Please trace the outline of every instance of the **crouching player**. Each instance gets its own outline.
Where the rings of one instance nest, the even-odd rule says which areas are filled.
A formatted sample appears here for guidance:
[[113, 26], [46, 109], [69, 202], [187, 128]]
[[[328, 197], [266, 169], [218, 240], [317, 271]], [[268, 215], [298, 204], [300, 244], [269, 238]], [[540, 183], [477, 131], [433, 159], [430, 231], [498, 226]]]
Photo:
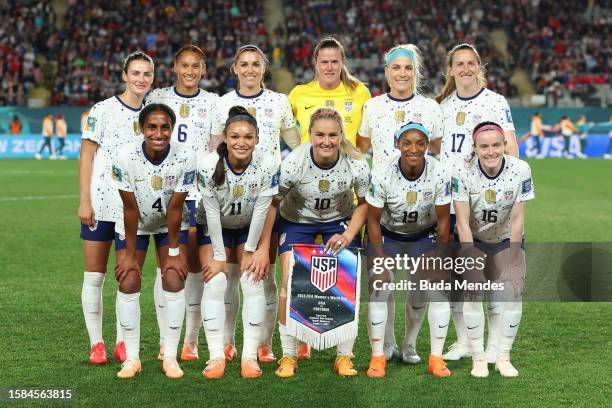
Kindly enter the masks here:
[[162, 265], [162, 284], [167, 305], [165, 312], [165, 350], [163, 368], [168, 378], [180, 378], [184, 375], [176, 360], [177, 350], [185, 312], [184, 281], [187, 275], [186, 252], [188, 222], [187, 211], [184, 207], [185, 198], [195, 181], [195, 158], [192, 152], [178, 145], [171, 144], [170, 139], [176, 119], [172, 109], [162, 104], [150, 104], [140, 112], [139, 121], [145, 140], [128, 144], [121, 148], [111, 170], [123, 204], [123, 223], [118, 221], [115, 245], [117, 252], [116, 278], [119, 284], [118, 299], [118, 315], [125, 342], [127, 358], [117, 376], [121, 378], [132, 378], [142, 369], [139, 358], [140, 340], [140, 305], [139, 301], [142, 269], [149, 241], [149, 235], [153, 235]]
[[[474, 148], [472, 158], [463, 169], [458, 169], [452, 180], [453, 199], [457, 220], [457, 229], [463, 252], [468, 251], [485, 256], [480, 249], [473, 249], [474, 245], [487, 253], [484, 275], [488, 280], [504, 283], [503, 288], [491, 291], [491, 295], [498, 302], [492, 302], [488, 307], [499, 310], [501, 319], [493, 319], [489, 327], [489, 338], [492, 346], [496, 347], [495, 366], [503, 377], [514, 377], [519, 374], [510, 361], [510, 353], [522, 315], [522, 304], [521, 295], [524, 284], [525, 262], [524, 252], [521, 247], [524, 229], [524, 210], [527, 201], [534, 198], [534, 189], [529, 164], [504, 153], [505, 143], [503, 130], [497, 123], [483, 122], [476, 126], [473, 133]], [[472, 375], [476, 377], [488, 377], [488, 369], [483, 346], [484, 316], [481, 301], [468, 301], [463, 304], [463, 311], [473, 362]]]
[[[425, 155], [429, 145], [429, 133], [425, 127], [418, 123], [409, 122], [395, 133], [396, 147], [401, 152], [399, 157], [374, 170], [369, 192], [366, 198], [368, 205], [368, 235], [374, 256], [384, 256], [391, 248], [391, 244], [400, 252], [408, 251], [415, 258], [433, 247], [434, 240], [444, 243], [448, 242], [450, 223], [450, 177], [440, 162]], [[370, 273], [370, 279], [373, 285], [368, 308], [368, 326], [372, 351], [372, 355], [367, 375], [371, 377], [385, 377], [386, 362], [383, 347], [385, 332], [385, 325], [388, 317], [387, 300], [391, 292], [381, 284], [392, 280], [389, 275]], [[425, 312], [427, 304], [421, 291], [410, 291], [406, 336], [402, 350], [402, 358], [404, 362], [416, 364], [421, 360], [416, 352], [416, 340]], [[441, 356], [444, 339], [438, 350], [432, 350], [429, 361], [431, 371], [437, 372], [446, 369]], [[432, 340], [436, 333], [432, 332]], [[384, 241], [384, 252], [382, 247]]]
[[256, 119], [244, 108], [237, 106], [230, 109], [223, 132], [224, 138], [217, 148], [216, 152], [209, 155], [201, 155], [198, 160], [199, 190], [202, 196], [202, 202], [198, 216], [198, 242], [200, 246], [200, 259], [204, 268], [204, 291], [202, 299], [202, 316], [210, 357], [203, 374], [207, 378], [218, 378], [223, 377], [226, 363], [224, 352], [224, 329], [225, 313], [224, 298], [227, 285], [227, 260], [230, 256], [238, 260], [242, 272], [240, 280], [244, 299], [242, 314], [244, 339], [240, 374], [244, 378], [257, 378], [263, 374], [257, 363], [257, 354], [265, 319], [265, 294], [262, 280], [266, 278], [269, 263], [268, 246], [263, 250], [257, 248], [272, 198], [278, 191], [279, 178], [277, 160], [270, 154], [255, 148], [258, 141], [258, 131]]

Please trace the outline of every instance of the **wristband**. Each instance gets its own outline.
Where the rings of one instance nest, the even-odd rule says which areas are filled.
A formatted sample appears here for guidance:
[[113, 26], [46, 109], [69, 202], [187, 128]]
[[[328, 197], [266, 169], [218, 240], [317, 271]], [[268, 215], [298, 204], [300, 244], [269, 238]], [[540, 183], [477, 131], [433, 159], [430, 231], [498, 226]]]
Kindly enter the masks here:
[[175, 256], [179, 256], [179, 247], [175, 247], [177, 248], [169, 248], [168, 251], [168, 256], [175, 257]]

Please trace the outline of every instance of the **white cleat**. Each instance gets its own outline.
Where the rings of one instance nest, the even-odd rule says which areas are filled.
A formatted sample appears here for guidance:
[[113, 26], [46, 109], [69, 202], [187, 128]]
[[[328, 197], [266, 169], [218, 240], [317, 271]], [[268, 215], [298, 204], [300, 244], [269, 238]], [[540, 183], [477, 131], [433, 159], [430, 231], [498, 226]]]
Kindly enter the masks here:
[[444, 360], [456, 361], [462, 358], [471, 356], [471, 353], [469, 349], [468, 345], [457, 342], [452, 344], [449, 348], [447, 353], [442, 356]]
[[421, 358], [417, 354], [415, 346], [410, 344], [407, 344], [402, 346], [401, 357], [402, 361], [407, 364], [418, 364], [421, 362]]
[[607, 154], [604, 154], [603, 158], [606, 159], [612, 159], [612, 154], [605, 153]]
[[399, 356], [399, 352], [397, 344], [388, 343], [384, 343], [383, 349], [386, 361], [389, 361]]
[[488, 364], [495, 364], [497, 360], [497, 358], [499, 354], [499, 350], [494, 346], [489, 346], [485, 351], [485, 360], [486, 360]]
[[517, 377], [519, 373], [507, 357], [500, 357], [496, 359], [495, 368], [497, 372], [498, 370], [503, 377]]
[[471, 375], [474, 377], [483, 378], [488, 377], [489, 373], [488, 366], [486, 360], [483, 358], [475, 358], [477, 359], [473, 359], [473, 367], [471, 371]]
[[35, 156], [36, 160], [42, 160], [42, 157], [40, 153], [36, 153]]
[[588, 156], [585, 154], [581, 152], [577, 152], [576, 155], [577, 158], [584, 159], [588, 159]]
[[52, 160], [57, 160], [57, 156], [53, 154], [51, 155], [50, 155], [49, 159]]

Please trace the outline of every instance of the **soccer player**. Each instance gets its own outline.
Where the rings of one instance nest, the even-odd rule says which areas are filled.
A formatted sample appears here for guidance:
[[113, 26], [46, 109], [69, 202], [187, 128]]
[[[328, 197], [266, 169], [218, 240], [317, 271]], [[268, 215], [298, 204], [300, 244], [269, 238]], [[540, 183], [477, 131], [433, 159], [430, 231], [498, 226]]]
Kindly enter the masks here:
[[[396, 133], [395, 144], [401, 156], [393, 155], [394, 159], [380, 165], [373, 170], [369, 193], [366, 197], [368, 204], [368, 227], [369, 243], [378, 249], [383, 244], [404, 243], [414, 258], [424, 252], [422, 244], [431, 243], [435, 241], [443, 243], [448, 242], [450, 225], [450, 177], [444, 167], [438, 160], [426, 156], [429, 143], [430, 131], [420, 123], [410, 122], [401, 127]], [[368, 326], [372, 351], [372, 355], [367, 375], [371, 377], [385, 377], [386, 361], [383, 344], [385, 340], [385, 325], [388, 319], [387, 301], [390, 294], [389, 289], [373, 290], [368, 307]], [[403, 361], [410, 363], [419, 363], [420, 359], [416, 352], [416, 338], [418, 334], [427, 303], [420, 299], [417, 291], [411, 291], [406, 307], [407, 311], [407, 327], [402, 354]], [[430, 355], [430, 371], [432, 366], [437, 368], [443, 362], [441, 355], [443, 344], [443, 339], [440, 350]], [[383, 281], [381, 277], [370, 274], [370, 279]], [[374, 256], [385, 256], [385, 252], [375, 251]]]
[[[434, 139], [441, 137], [443, 132], [441, 111], [437, 101], [419, 95], [419, 84], [422, 76], [421, 69], [422, 60], [419, 49], [414, 44], [404, 44], [393, 47], [385, 55], [385, 73], [390, 89], [389, 93], [369, 99], [364, 105], [361, 126], [357, 136], [357, 142], [363, 152], [367, 151], [371, 142], [373, 149], [372, 169], [375, 169], [398, 156], [394, 132], [402, 125], [409, 122], [421, 123], [428, 132], [429, 138]], [[407, 323], [402, 348], [402, 358], [404, 362], [418, 363], [420, 359], [416, 356], [414, 341], [419, 330], [425, 311], [406, 301], [405, 310]], [[394, 330], [395, 312], [395, 302], [392, 292], [388, 298], [388, 317], [385, 329], [384, 349], [387, 360], [399, 354]]]
[[44, 140], [44, 142], [39, 151], [34, 155], [37, 160], [42, 160], [42, 153], [46, 147], [48, 148], [51, 160], [56, 158], [51, 141], [54, 132], [53, 119], [53, 114], [48, 114], [43, 118], [42, 129], [42, 133]]
[[[206, 73], [205, 54], [200, 48], [192, 44], [186, 44], [175, 55], [173, 69], [177, 76], [175, 86], [153, 90], [147, 97], [147, 103], [163, 103], [172, 108], [176, 116], [176, 123], [172, 135], [172, 142], [186, 147], [197, 156], [208, 151], [214, 108], [219, 96], [199, 88], [202, 77]], [[185, 324], [186, 328], [184, 342], [181, 354], [181, 361], [198, 360], [198, 336], [201, 325], [201, 301], [203, 290], [203, 279], [198, 257], [196, 222], [196, 203], [199, 199], [195, 184], [186, 201], [190, 214], [189, 243], [188, 259], [189, 263], [189, 273], [185, 282], [186, 310]], [[165, 305], [162, 287], [161, 269], [157, 267], [154, 289], [154, 298], [160, 334], [160, 350], [158, 359], [162, 360], [164, 349], [163, 318]]]
[[[259, 141], [256, 149], [272, 154], [280, 165], [281, 160], [280, 147], [280, 137], [292, 149], [300, 144], [300, 138], [287, 97], [283, 94], [265, 89], [263, 79], [268, 66], [268, 60], [262, 51], [254, 45], [244, 45], [237, 50], [230, 70], [238, 79], [238, 88], [222, 96], [217, 102], [215, 118], [212, 129], [213, 139], [219, 141], [230, 109], [234, 106], [243, 106], [257, 119]], [[276, 321], [277, 301], [277, 291], [275, 267], [276, 247], [272, 246], [270, 271], [264, 283], [266, 295], [266, 316], [261, 344], [258, 350], [259, 360], [263, 362], [276, 361], [272, 349], [272, 338]], [[235, 326], [240, 301], [238, 288], [240, 273], [235, 259], [230, 258], [228, 262], [228, 288], [226, 298], [225, 354], [228, 362], [238, 355], [235, 346]]]
[[244, 299], [242, 312], [244, 340], [241, 363], [241, 377], [246, 378], [257, 378], [263, 374], [257, 362], [258, 348], [262, 335], [266, 304], [263, 281], [269, 272], [268, 247], [258, 248], [266, 215], [273, 197], [278, 191], [278, 163], [271, 153], [255, 148], [259, 141], [257, 120], [245, 108], [238, 106], [230, 109], [223, 133], [225, 138], [213, 154], [198, 157], [199, 188], [202, 200], [198, 214], [198, 238], [201, 260], [204, 267], [204, 293], [202, 301], [202, 314], [210, 357], [203, 374], [207, 378], [219, 378], [223, 376], [226, 363], [224, 352], [224, 322], [225, 318], [224, 299], [228, 282], [226, 260], [232, 257], [241, 265], [240, 283]]
[[[612, 128], [608, 133], [609, 138], [609, 142], [603, 157], [605, 158], [603, 159], [612, 159]], [[612, 123], [612, 115], [609, 119], [609, 123]]]
[[[152, 58], [142, 52], [133, 52], [125, 59], [122, 70], [122, 78], [126, 85], [126, 89], [120, 96], [114, 96], [94, 105], [89, 114], [86, 127], [83, 133], [79, 164], [80, 200], [78, 215], [81, 225], [81, 237], [83, 241], [84, 267], [84, 279], [81, 297], [85, 321], [91, 343], [90, 363], [95, 364], [107, 363], [107, 359], [102, 334], [102, 306], [103, 286], [110, 248], [114, 239], [115, 221], [122, 219], [121, 204], [119, 194], [111, 179], [111, 164], [121, 146], [130, 142], [142, 140], [138, 114], [142, 108], [143, 100], [153, 81], [154, 69]], [[114, 356], [122, 361], [126, 360], [125, 346], [121, 338], [121, 331], [117, 320], [117, 338]]]
[[530, 133], [525, 139], [530, 141], [527, 146], [526, 153], [526, 157], [535, 157], [539, 155], [542, 151], [543, 146], [544, 142], [544, 131], [541, 117], [541, 113], [537, 112], [533, 114], [531, 120], [530, 129]]
[[[482, 247], [488, 255], [484, 272], [488, 279], [505, 282], [505, 290], [497, 294], [502, 296], [501, 302], [491, 302], [488, 306], [499, 310], [500, 318], [499, 327], [494, 327], [490, 321], [489, 332], [497, 330], [494, 359], [496, 368], [503, 377], [514, 377], [519, 374], [510, 362], [510, 353], [518, 328], [522, 313], [521, 295], [524, 283], [525, 266], [524, 251], [520, 248], [524, 232], [524, 214], [526, 202], [534, 198], [534, 188], [529, 164], [503, 152], [507, 143], [502, 126], [488, 120], [477, 125], [473, 132], [473, 156], [462, 170], [453, 173], [453, 201], [456, 213], [457, 230], [463, 250], [473, 250], [474, 243], [480, 242], [499, 245]], [[482, 301], [466, 301], [462, 308], [473, 361], [472, 375], [476, 377], [488, 377], [488, 369], [483, 346], [484, 322]]]
[[560, 133], [563, 138], [564, 142], [564, 148], [563, 146], [562, 156], [569, 159], [573, 159], [574, 158], [570, 152], [570, 139], [578, 133], [578, 129], [574, 125], [568, 116], [566, 115], [561, 118], [560, 124], [559, 122]]
[[348, 69], [344, 47], [338, 40], [332, 37], [323, 37], [316, 46], [313, 53], [313, 63], [315, 74], [315, 79], [306, 84], [295, 86], [288, 96], [295, 117], [299, 123], [302, 135], [301, 142], [306, 144], [310, 140], [308, 131], [310, 127], [309, 123], [312, 113], [319, 108], [326, 107], [331, 107], [339, 111], [343, 120], [344, 135], [351, 144], [356, 145], [356, 135], [362, 119], [362, 110], [364, 103], [372, 97], [367, 87], [350, 73]]
[[113, 162], [112, 176], [119, 191], [123, 205], [123, 222], [117, 220], [115, 246], [117, 257], [115, 275], [119, 284], [117, 308], [126, 349], [126, 359], [117, 375], [118, 378], [132, 378], [142, 369], [139, 357], [140, 343], [140, 301], [141, 274], [149, 242], [149, 236], [153, 235], [163, 270], [163, 294], [166, 300], [165, 315], [165, 350], [163, 362], [163, 369], [167, 377], [175, 379], [183, 377], [183, 372], [177, 362], [176, 357], [185, 311], [184, 282], [188, 273], [186, 261], [188, 217], [184, 202], [195, 181], [196, 173], [195, 155], [190, 148], [170, 141], [176, 118], [171, 108], [162, 104], [150, 104], [143, 108], [139, 116], [139, 123], [144, 135], [144, 142], [136, 141], [122, 146]]
[[[470, 157], [473, 145], [472, 132], [475, 125], [484, 121], [492, 121], [500, 124], [504, 132], [506, 142], [504, 152], [518, 158], [518, 146], [516, 141], [515, 130], [510, 109], [507, 102], [503, 96], [485, 88], [486, 84], [485, 70], [477, 50], [471, 44], [459, 44], [452, 48], [447, 55], [447, 63], [446, 82], [440, 94], [435, 97], [440, 104], [443, 116], [444, 135], [441, 141], [441, 161], [447, 165], [447, 169], [454, 167], [462, 168], [464, 160]], [[458, 341], [450, 347], [449, 352], [444, 355], [445, 360], [456, 360], [469, 355], [465, 325], [459, 307], [460, 303], [453, 303], [451, 307], [453, 320], [457, 334]], [[492, 309], [489, 314], [489, 321], [499, 322], [499, 315], [496, 309]], [[454, 229], [454, 211], [451, 207], [451, 233]], [[489, 342], [492, 348], [495, 342]]]
[[[292, 244], [314, 244], [317, 236], [322, 236], [327, 248], [336, 253], [349, 246], [360, 246], [359, 232], [366, 218], [365, 196], [368, 186], [369, 172], [368, 165], [359, 152], [344, 136], [342, 121], [339, 111], [329, 108], [321, 108], [314, 111], [309, 121], [311, 142], [295, 149], [281, 164], [281, 178], [278, 196], [273, 200], [263, 235], [264, 239], [269, 236], [280, 202], [279, 235], [279, 247], [282, 275], [282, 287], [280, 297], [280, 329], [283, 357], [279, 360], [276, 375], [280, 377], [293, 377], [297, 368], [297, 339], [289, 334], [285, 325], [287, 294], [287, 285]], [[355, 338], [338, 344], [334, 369], [342, 376], [358, 375], [352, 364], [352, 350]], [[269, 240], [262, 239], [262, 247], [269, 245]], [[353, 199], [353, 192], [357, 198], [357, 207]]]
[[67, 133], [67, 126], [66, 122], [62, 113], [58, 113], [55, 118], [55, 122], [56, 134], [58, 138], [59, 143], [58, 152], [58, 158], [62, 160], [66, 160], [68, 158], [64, 154], [65, 140]]

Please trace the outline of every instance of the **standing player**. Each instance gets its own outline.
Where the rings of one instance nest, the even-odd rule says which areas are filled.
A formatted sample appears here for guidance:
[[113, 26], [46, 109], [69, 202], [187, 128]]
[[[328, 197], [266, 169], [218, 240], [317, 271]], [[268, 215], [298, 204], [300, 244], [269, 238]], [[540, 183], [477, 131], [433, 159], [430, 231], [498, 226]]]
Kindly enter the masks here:
[[[268, 60], [261, 50], [253, 45], [245, 45], [237, 50], [230, 70], [238, 78], [238, 88], [222, 96], [217, 103], [215, 118], [212, 129], [213, 139], [219, 141], [230, 109], [234, 106], [244, 106], [251, 115], [257, 118], [259, 141], [256, 148], [274, 156], [279, 165], [281, 160], [280, 147], [280, 136], [292, 150], [300, 144], [299, 136], [287, 97], [282, 94], [265, 89], [263, 79], [268, 66]], [[276, 321], [277, 301], [277, 291], [275, 265], [276, 252], [274, 247], [270, 255], [271, 262], [270, 271], [264, 283], [266, 295], [266, 316], [262, 341], [258, 354], [260, 361], [270, 362], [275, 360], [272, 350], [272, 338]], [[225, 342], [225, 350], [227, 361], [231, 361], [237, 354], [235, 347], [235, 326], [240, 301], [238, 287], [240, 272], [235, 259], [230, 258], [228, 265], [228, 287], [226, 299]]]
[[[395, 46], [385, 54], [385, 74], [391, 91], [387, 94], [375, 97], [367, 101], [364, 106], [361, 126], [356, 140], [363, 153], [368, 150], [371, 142], [373, 149], [372, 169], [375, 169], [398, 155], [393, 130], [408, 122], [421, 123], [433, 140], [442, 136], [442, 115], [438, 103], [433, 100], [419, 95], [419, 85], [421, 77], [421, 57], [419, 49], [413, 44]], [[402, 358], [404, 362], [418, 363], [420, 360], [415, 351], [415, 342], [426, 310], [415, 303], [405, 302], [406, 325], [404, 341], [402, 347]], [[395, 302], [392, 292], [388, 298], [388, 318], [386, 322], [384, 348], [387, 361], [399, 353], [394, 331], [395, 313]]]
[[570, 144], [571, 138], [575, 136], [578, 132], [578, 129], [574, 125], [568, 116], [566, 115], [561, 118], [560, 124], [559, 122], [560, 133], [563, 138], [564, 144], [562, 155], [564, 157], [570, 159], [574, 158], [570, 152]]
[[161, 104], [150, 104], [141, 110], [139, 121], [145, 140], [130, 143], [120, 148], [112, 168], [112, 175], [123, 203], [123, 222], [117, 221], [115, 246], [117, 253], [117, 264], [115, 272], [119, 287], [117, 295], [119, 317], [125, 343], [127, 357], [116, 377], [123, 378], [132, 378], [142, 369], [139, 358], [140, 342], [140, 291], [142, 270], [149, 242], [149, 235], [153, 235], [163, 270], [163, 294], [166, 300], [165, 315], [165, 349], [163, 368], [168, 378], [180, 378], [184, 375], [177, 362], [176, 357], [185, 311], [185, 296], [183, 289], [187, 273], [186, 259], [188, 218], [184, 204], [187, 195], [195, 182], [195, 156], [190, 148], [169, 142], [176, 119], [171, 107]]
[[58, 158], [62, 160], [67, 159], [64, 153], [64, 149], [66, 141], [65, 140], [67, 133], [67, 126], [66, 122], [62, 113], [58, 113], [55, 118], [55, 122], [56, 134], [58, 138], [59, 143], [58, 152]]
[[526, 151], [526, 157], [535, 157], [539, 155], [542, 151], [543, 146], [544, 142], [544, 131], [540, 112], [535, 112], [531, 119], [530, 130], [529, 134], [523, 140], [528, 140]]
[[[494, 248], [482, 246], [488, 255], [485, 271], [487, 278], [503, 282], [507, 285], [502, 293], [502, 302], [497, 303], [495, 308], [499, 309], [500, 319], [495, 358], [496, 369], [505, 377], [516, 377], [518, 372], [509, 361], [510, 352], [518, 329], [522, 313], [521, 293], [523, 288], [525, 269], [524, 253], [521, 247], [524, 231], [524, 211], [527, 201], [534, 198], [534, 189], [529, 164], [503, 152], [506, 142], [503, 128], [494, 122], [483, 122], [476, 126], [473, 133], [474, 153], [464, 168], [453, 175], [453, 200], [455, 208], [458, 236], [464, 249], [471, 250], [475, 242], [498, 244]], [[489, 374], [483, 346], [484, 318], [481, 301], [466, 301], [462, 307], [473, 361], [472, 376], [485, 377]], [[489, 331], [493, 330], [490, 323]]]
[[[223, 305], [227, 280], [226, 260], [232, 256], [241, 266], [240, 282], [244, 298], [242, 314], [244, 339], [241, 366], [241, 375], [244, 379], [261, 377], [262, 372], [257, 363], [257, 355], [263, 329], [266, 304], [264, 287], [262, 281], [268, 273], [268, 248], [262, 249], [258, 247], [265, 219], [273, 197], [278, 191], [278, 163], [270, 153], [255, 148], [259, 141], [257, 121], [245, 108], [238, 106], [230, 109], [223, 133], [224, 139], [217, 148], [216, 152], [199, 158], [198, 165], [199, 185], [207, 228], [198, 224], [198, 235], [202, 264], [206, 265], [204, 276], [205, 280], [202, 313], [210, 355], [210, 359], [202, 375], [208, 378], [221, 378], [224, 374], [225, 364], [223, 331], [225, 315]], [[201, 224], [205, 221], [200, 212], [199, 216]]]
[[[429, 140], [429, 131], [420, 123], [409, 122], [397, 131], [395, 141], [400, 157], [380, 165], [373, 171], [370, 189], [366, 199], [368, 203], [368, 228], [369, 242], [376, 247], [383, 243], [388, 244], [398, 243], [408, 246], [411, 256], [416, 257], [425, 252], [422, 246], [435, 241], [443, 243], [448, 242], [450, 223], [450, 177], [443, 166], [438, 160], [426, 156]], [[371, 377], [385, 377], [386, 359], [383, 346], [385, 336], [385, 325], [388, 319], [387, 301], [390, 294], [388, 290], [380, 290], [374, 292], [368, 305], [368, 326], [372, 351], [372, 356], [367, 374]], [[406, 336], [401, 358], [406, 362], [417, 363], [421, 360], [416, 353], [416, 340], [426, 306], [425, 302], [418, 303], [418, 293], [414, 290], [409, 297], [406, 309], [413, 309], [412, 313], [407, 313], [409, 321]], [[430, 357], [430, 371], [445, 369], [441, 355], [444, 339], [438, 350], [433, 350], [434, 331], [432, 331], [432, 353]], [[384, 253], [375, 253], [374, 256], [384, 256]], [[376, 275], [370, 274], [372, 280]], [[419, 311], [421, 316], [415, 316]]]
[[316, 46], [313, 53], [313, 63], [315, 74], [315, 79], [306, 84], [295, 86], [288, 96], [295, 117], [299, 123], [301, 131], [301, 142], [306, 143], [310, 140], [308, 131], [310, 127], [309, 123], [312, 113], [319, 108], [326, 107], [335, 108], [341, 115], [345, 136], [350, 143], [356, 146], [356, 135], [361, 122], [363, 104], [372, 97], [367, 87], [350, 73], [348, 69], [344, 47], [338, 40], [332, 37], [323, 37]]
[[[484, 121], [492, 121], [500, 124], [504, 132], [506, 142], [505, 147], [507, 154], [518, 157], [518, 147], [510, 109], [504, 97], [486, 88], [485, 70], [479, 55], [475, 48], [469, 44], [459, 44], [452, 48], [447, 55], [447, 63], [446, 82], [441, 92], [436, 98], [442, 108], [444, 132], [442, 142], [440, 159], [449, 168], [454, 167], [463, 168], [463, 162], [471, 155], [473, 143], [472, 132], [475, 125]], [[452, 303], [451, 309], [458, 340], [443, 357], [448, 360], [456, 360], [469, 355], [466, 331], [461, 312], [459, 303]], [[499, 315], [496, 308], [489, 310], [490, 331], [489, 344], [493, 355], [497, 330], [494, 328], [499, 327]], [[451, 228], [454, 229], [454, 212], [451, 208]]]
[[[174, 61], [174, 71], [177, 76], [175, 86], [153, 90], [147, 97], [147, 103], [163, 103], [172, 108], [177, 118], [172, 135], [172, 142], [187, 147], [198, 157], [208, 151], [213, 114], [218, 95], [199, 88], [199, 83], [206, 72], [204, 51], [192, 44], [184, 45], [176, 54]], [[183, 361], [195, 360], [199, 358], [198, 351], [198, 336], [201, 323], [201, 301], [203, 290], [203, 281], [198, 256], [196, 221], [196, 203], [199, 198], [195, 184], [186, 201], [190, 214], [189, 243], [188, 259], [189, 265], [189, 273], [185, 282], [186, 320], [185, 337], [181, 355]], [[163, 357], [164, 347], [163, 320], [164, 300], [161, 281], [161, 270], [158, 266], [154, 288], [154, 295], [160, 335], [160, 347], [159, 360]]]
[[[268, 238], [280, 202], [279, 235], [279, 246], [282, 276], [282, 286], [280, 298], [280, 330], [283, 353], [276, 375], [280, 377], [293, 377], [297, 369], [297, 340], [286, 331], [287, 287], [292, 244], [314, 244], [317, 236], [322, 236], [327, 248], [337, 252], [347, 247], [360, 247], [359, 232], [365, 220], [367, 208], [364, 197], [367, 191], [369, 175], [368, 165], [354, 146], [344, 136], [341, 117], [338, 111], [328, 108], [321, 108], [314, 111], [309, 121], [311, 142], [295, 149], [282, 163], [279, 194], [272, 203], [273, 210], [269, 212], [263, 237]], [[351, 360], [355, 338], [338, 344], [334, 369], [342, 376], [358, 375]], [[269, 245], [269, 240], [262, 240], [262, 247]], [[353, 198], [354, 193], [358, 199], [356, 207]]]
[[[103, 286], [110, 248], [114, 239], [115, 221], [122, 218], [120, 197], [111, 179], [111, 164], [121, 146], [130, 142], [142, 140], [138, 116], [142, 108], [143, 100], [153, 81], [154, 69], [152, 58], [142, 52], [134, 52], [125, 59], [122, 71], [122, 79], [126, 84], [126, 90], [120, 96], [114, 96], [94, 105], [87, 119], [87, 125], [83, 133], [79, 164], [80, 200], [78, 215], [81, 225], [81, 237], [83, 241], [84, 267], [84, 278], [82, 292], [82, 304], [85, 321], [91, 343], [90, 364], [107, 363], [105, 348], [102, 336], [102, 306]], [[117, 340], [114, 355], [121, 361], [125, 360], [125, 346], [121, 338], [121, 332], [117, 321]]]
[[44, 140], [44, 142], [39, 151], [34, 155], [37, 160], [42, 160], [42, 153], [46, 147], [49, 149], [50, 159], [56, 159], [55, 154], [51, 142], [54, 131], [53, 120], [53, 114], [49, 114], [44, 117], [42, 125], [42, 133]]

